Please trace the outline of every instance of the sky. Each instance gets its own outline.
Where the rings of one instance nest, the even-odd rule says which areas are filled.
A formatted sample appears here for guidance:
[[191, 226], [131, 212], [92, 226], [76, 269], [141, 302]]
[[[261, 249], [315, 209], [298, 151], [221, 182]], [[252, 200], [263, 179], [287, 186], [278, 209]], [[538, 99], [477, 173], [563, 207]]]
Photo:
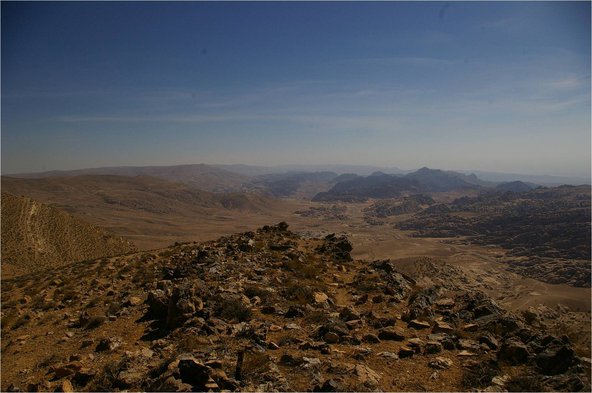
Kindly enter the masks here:
[[392, 166], [407, 169], [422, 167], [590, 177], [591, 157], [590, 2], [390, 2], [358, 3], [330, 2], [246, 3], [162, 2], [18, 3], [1, 2], [1, 173], [11, 173], [121, 165], [227, 164], [276, 165], [311, 164], [346, 164]]

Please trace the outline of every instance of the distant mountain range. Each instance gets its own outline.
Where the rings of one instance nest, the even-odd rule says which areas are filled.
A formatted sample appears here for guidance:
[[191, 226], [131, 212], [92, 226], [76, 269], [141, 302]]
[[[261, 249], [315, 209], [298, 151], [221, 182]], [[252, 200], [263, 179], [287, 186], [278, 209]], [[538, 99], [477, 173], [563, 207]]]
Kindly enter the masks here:
[[337, 183], [328, 191], [317, 194], [312, 200], [317, 201], [363, 201], [369, 198], [377, 198], [381, 199], [399, 197], [404, 193], [441, 192], [456, 190], [463, 190], [478, 189], [484, 186], [491, 186], [473, 175], [469, 176], [455, 172], [430, 169], [425, 167], [406, 175], [391, 175], [380, 172], [376, 172], [366, 177], [359, 176]]
[[205, 191], [220, 192], [236, 191], [240, 189], [242, 184], [249, 181], [249, 177], [212, 166], [203, 164], [192, 164], [188, 165], [162, 166], [132, 166], [92, 168], [73, 170], [60, 170], [35, 173], [31, 173], [7, 175], [11, 177], [28, 178], [67, 177], [85, 175], [109, 175], [130, 177], [141, 176], [148, 176], [175, 182], [183, 183]]
[[387, 198], [396, 196], [402, 193], [435, 192], [484, 188], [493, 189], [498, 186], [497, 190], [520, 192], [527, 191], [539, 185], [552, 186], [563, 184], [590, 184], [589, 179], [570, 177], [524, 175], [517, 175], [489, 172], [447, 171], [425, 167], [415, 171], [404, 171], [395, 167], [385, 167], [350, 165], [289, 165], [272, 167], [241, 165], [220, 165], [192, 164], [190, 165], [108, 167], [9, 175], [13, 177], [30, 178], [67, 177], [85, 175], [110, 175], [131, 177], [146, 176], [183, 184], [201, 190], [220, 193], [237, 192], [254, 192], [275, 197], [286, 197], [321, 200], [362, 200], [366, 198]]

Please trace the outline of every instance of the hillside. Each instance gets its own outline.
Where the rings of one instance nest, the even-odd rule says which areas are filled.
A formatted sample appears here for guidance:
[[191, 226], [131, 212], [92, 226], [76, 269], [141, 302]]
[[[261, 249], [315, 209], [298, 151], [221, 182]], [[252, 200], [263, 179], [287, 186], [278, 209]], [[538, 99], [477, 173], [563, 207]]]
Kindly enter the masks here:
[[110, 175], [130, 177], [143, 176], [148, 176], [175, 182], [183, 183], [202, 190], [217, 192], [237, 191], [241, 189], [242, 184], [248, 181], [249, 177], [232, 172], [216, 167], [203, 164], [193, 164], [191, 165], [159, 166], [136, 166], [92, 168], [75, 170], [53, 171], [10, 175], [11, 177], [28, 178], [65, 177], [88, 175]]
[[121, 238], [113, 236], [101, 229], [76, 218], [65, 212], [28, 198], [19, 197], [2, 192], [1, 200], [2, 204], [1, 209], [2, 231], [1, 235], [2, 253], [2, 274], [3, 278], [19, 273], [40, 269], [57, 267], [70, 262], [128, 253], [136, 250], [132, 243]]
[[[414, 259], [410, 274], [399, 272], [397, 263], [389, 260], [356, 260], [351, 257], [352, 244], [343, 236], [303, 237], [288, 230], [286, 222], [200, 244], [183, 244], [159, 251], [71, 264], [55, 272], [42, 272], [2, 282], [2, 391], [67, 391], [360, 391], [515, 390], [590, 391], [589, 346], [574, 343], [589, 326], [564, 308], [551, 309], [541, 306], [521, 315], [506, 310], [481, 291], [484, 285], [465, 275], [460, 269], [426, 258]], [[558, 321], [571, 322], [571, 329], [559, 329]]]
[[281, 210], [282, 202], [268, 197], [250, 193], [213, 193], [197, 189], [189, 185], [146, 176], [131, 177], [106, 175], [85, 175], [83, 176], [55, 177], [28, 179], [2, 177], [2, 189], [13, 194], [26, 196], [65, 210], [95, 225], [101, 226], [116, 234], [132, 239], [135, 244], [142, 249], [163, 247], [176, 241], [203, 240], [235, 230], [243, 218], [249, 216], [258, 216], [260, 222], [265, 222], [270, 211], [277, 209]]

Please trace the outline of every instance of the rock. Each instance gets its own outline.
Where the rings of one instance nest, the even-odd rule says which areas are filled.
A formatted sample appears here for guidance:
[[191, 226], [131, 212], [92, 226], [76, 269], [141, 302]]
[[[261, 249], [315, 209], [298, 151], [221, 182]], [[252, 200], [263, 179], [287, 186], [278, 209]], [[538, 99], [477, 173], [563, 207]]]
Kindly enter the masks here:
[[317, 367], [321, 365], [321, 361], [319, 358], [315, 358], [303, 357], [302, 359], [304, 363], [304, 368]]
[[435, 333], [449, 333], [453, 331], [454, 330], [452, 326], [444, 321], [436, 320], [432, 331]]
[[508, 375], [504, 375], [502, 376], [496, 376], [492, 378], [491, 383], [494, 385], [501, 386], [499, 387], [504, 387], [505, 383], [509, 380], [510, 380], [510, 376]]
[[302, 317], [306, 314], [305, 313], [302, 308], [294, 306], [290, 306], [284, 315], [285, 318], [293, 318]]
[[234, 391], [238, 389], [240, 385], [237, 381], [227, 376], [227, 374], [221, 369], [215, 369], [210, 372], [210, 376], [221, 389], [227, 390]]
[[461, 350], [457, 355], [457, 356], [466, 357], [476, 356], [477, 355], [473, 352], [466, 350]]
[[387, 328], [380, 329], [378, 333], [378, 338], [381, 340], [386, 340], [403, 341], [405, 338], [402, 329], [394, 327], [385, 327]]
[[429, 322], [422, 321], [414, 319], [409, 322], [409, 327], [420, 330], [421, 329], [426, 329], [431, 327], [429, 326], [431, 326]]
[[488, 333], [489, 334], [484, 335], [479, 338], [479, 343], [484, 344], [486, 344], [489, 348], [493, 350], [497, 350], [499, 346], [499, 343], [497, 339], [492, 335]]
[[391, 359], [399, 359], [399, 356], [396, 354], [392, 352], [384, 351], [386, 352], [381, 352], [376, 355], [382, 357], [383, 357]]
[[529, 355], [529, 352], [525, 344], [515, 338], [511, 338], [504, 341], [504, 342], [498, 353], [498, 358], [507, 362], [513, 365], [517, 365], [522, 364], [526, 362]]
[[381, 339], [380, 341], [379, 337], [374, 334], [370, 333], [368, 333], [362, 337], [362, 342], [369, 343], [380, 343]]
[[354, 320], [360, 320], [361, 318], [359, 314], [351, 307], [346, 307], [340, 312], [339, 316], [342, 320], [346, 322]]
[[59, 366], [54, 367], [50, 370], [54, 373], [54, 378], [56, 379], [60, 379], [74, 374], [78, 371], [82, 369], [82, 364], [79, 362], [72, 362]]
[[261, 307], [261, 313], [266, 315], [275, 314], [277, 311], [276, 307], [272, 306], [265, 306]]
[[384, 302], [384, 296], [382, 295], [377, 295], [373, 297], [372, 300], [373, 303], [376, 304]]
[[448, 309], [452, 308], [455, 304], [454, 300], [449, 298], [438, 299], [434, 304], [439, 308], [446, 309]]
[[434, 333], [428, 335], [428, 340], [433, 341], [438, 341], [440, 342], [449, 337], [448, 334], [442, 333]]
[[328, 297], [325, 293], [321, 292], [314, 292], [313, 295], [314, 303], [318, 304], [326, 302], [329, 298]]
[[561, 374], [567, 371], [575, 361], [575, 355], [573, 349], [566, 345], [553, 345], [536, 355], [535, 361], [541, 372], [546, 375], [554, 375]]
[[324, 341], [330, 344], [338, 343], [340, 340], [340, 339], [339, 335], [333, 332], [329, 331], [323, 336]]
[[467, 324], [463, 325], [462, 330], [469, 332], [473, 332], [478, 330], [479, 329], [479, 325], [472, 323]]
[[56, 390], [58, 392], [74, 392], [74, 389], [71, 382], [69, 380], [65, 379], [65, 380], [61, 382]]
[[373, 320], [372, 320], [370, 324], [375, 328], [378, 329], [391, 326], [395, 326], [396, 324], [396, 319], [394, 318], [377, 318]]
[[143, 303], [143, 301], [140, 297], [134, 296], [130, 296], [126, 302], [125, 301], [125, 305], [132, 306], [137, 306]]
[[141, 384], [145, 377], [144, 370], [136, 367], [133, 367], [128, 369], [119, 371], [115, 380], [113, 384], [119, 388], [128, 389], [132, 388], [132, 387], [141, 385]]
[[155, 319], [163, 320], [166, 318], [168, 310], [168, 298], [164, 290], [158, 289], [148, 292], [146, 303], [148, 307], [147, 315]]
[[122, 342], [120, 338], [116, 337], [111, 337], [109, 338], [104, 338], [100, 340], [95, 349], [95, 351], [99, 352], [106, 351], [110, 351], [114, 350], [120, 346]]
[[81, 348], [83, 348], [91, 345], [95, 342], [94, 341], [93, 339], [83, 339], [81, 343]]
[[76, 384], [83, 387], [87, 385], [90, 380], [94, 377], [96, 373], [92, 370], [89, 368], [81, 368], [81, 369], [77, 371], [74, 375], [72, 379]]
[[181, 355], [178, 359], [178, 368], [182, 382], [189, 384], [194, 387], [203, 391], [210, 378], [209, 375], [209, 368], [199, 361], [190, 355]]
[[369, 388], [375, 388], [378, 384], [381, 378], [379, 374], [367, 366], [363, 364], [359, 364], [355, 366], [355, 374], [358, 378], [357, 379], [358, 382]]
[[201, 311], [203, 308], [203, 302], [200, 298], [196, 296], [195, 287], [188, 281], [184, 281], [184, 282], [173, 287], [172, 295], [169, 297], [168, 301], [166, 319], [166, 326], [170, 329], [174, 329], [180, 326], [197, 312]]
[[358, 319], [359, 320], [352, 320], [345, 322], [345, 323], [348, 328], [348, 329], [352, 329], [352, 330], [362, 326], [363, 324], [362, 320]]
[[158, 391], [173, 392], [192, 392], [193, 390], [192, 385], [185, 383], [180, 380], [173, 377], [174, 376], [168, 376], [162, 383], [159, 387]]
[[399, 349], [398, 354], [399, 358], [405, 358], [413, 356], [413, 355], [415, 352], [413, 349], [407, 346], [404, 346]]
[[463, 350], [478, 350], [479, 348], [479, 344], [477, 341], [469, 339], [459, 339], [458, 341], [457, 348]]
[[428, 366], [433, 368], [440, 369], [446, 369], [450, 368], [453, 364], [453, 361], [445, 357], [439, 357], [439, 356], [429, 361]]
[[322, 385], [318, 385], [313, 388], [313, 392], [335, 392], [339, 391], [339, 384], [332, 379], [330, 379], [325, 381]]
[[404, 316], [404, 320], [409, 321], [422, 317], [427, 318], [433, 318], [433, 312], [431, 309], [431, 305], [435, 300], [438, 296], [438, 290], [434, 287], [429, 287], [421, 290], [412, 294], [409, 298], [408, 305], [408, 310]]
[[431, 354], [437, 353], [441, 352], [443, 348], [441, 343], [437, 341], [428, 341], [426, 344], [425, 349], [426, 353]]
[[301, 357], [295, 357], [289, 354], [285, 354], [280, 357], [279, 363], [283, 365], [288, 366], [298, 366], [305, 362], [304, 361]]

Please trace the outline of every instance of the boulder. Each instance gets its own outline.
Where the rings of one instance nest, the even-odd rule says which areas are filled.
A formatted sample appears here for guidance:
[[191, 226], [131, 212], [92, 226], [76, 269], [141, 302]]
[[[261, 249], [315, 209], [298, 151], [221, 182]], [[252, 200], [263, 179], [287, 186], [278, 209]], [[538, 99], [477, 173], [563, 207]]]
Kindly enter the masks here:
[[404, 334], [402, 329], [395, 327], [385, 327], [387, 328], [380, 329], [378, 333], [378, 338], [381, 340], [386, 340], [403, 341], [405, 338]]
[[186, 383], [201, 391], [205, 391], [205, 386], [208, 382], [210, 378], [209, 375], [209, 368], [199, 361], [190, 355], [181, 355], [178, 359], [178, 367], [180, 376], [183, 383]]
[[516, 365], [523, 364], [528, 360], [529, 352], [527, 346], [516, 338], [510, 338], [505, 340], [503, 344], [498, 353], [498, 358], [509, 363], [509, 364]]
[[567, 371], [575, 361], [575, 354], [572, 348], [567, 345], [553, 345], [550, 346], [542, 352], [536, 355], [535, 361], [541, 372], [546, 375], [554, 375], [561, 374]]
[[148, 292], [146, 303], [148, 306], [148, 310], [147, 315], [152, 318], [161, 320], [165, 320], [167, 315], [168, 307], [168, 298], [164, 290], [158, 289]]
[[367, 366], [363, 364], [359, 364], [355, 366], [355, 374], [357, 377], [358, 382], [369, 388], [376, 388], [381, 378], [379, 374]]

